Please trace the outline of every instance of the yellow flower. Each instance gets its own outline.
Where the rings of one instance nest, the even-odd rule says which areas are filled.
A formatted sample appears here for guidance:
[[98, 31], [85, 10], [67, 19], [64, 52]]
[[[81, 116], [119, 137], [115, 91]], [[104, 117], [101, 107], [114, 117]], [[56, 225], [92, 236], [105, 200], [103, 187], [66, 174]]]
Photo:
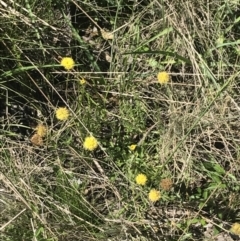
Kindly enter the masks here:
[[84, 149], [91, 151], [92, 151], [98, 147], [98, 143], [96, 138], [92, 136], [88, 136], [90, 137], [86, 137], [83, 144]]
[[240, 224], [238, 223], [234, 223], [231, 228], [230, 230], [233, 234], [240, 235]]
[[170, 78], [168, 73], [164, 71], [163, 72], [159, 72], [157, 76], [158, 81], [160, 84], [164, 84], [168, 83]]
[[132, 152], [133, 151], [136, 149], [137, 145], [135, 144], [133, 144], [129, 146], [129, 148]]
[[46, 126], [42, 124], [38, 124], [36, 128], [35, 129], [37, 134], [41, 137], [42, 137], [46, 136], [47, 132], [47, 127]]
[[160, 192], [155, 189], [151, 189], [148, 196], [150, 201], [154, 202], [158, 201], [161, 197], [161, 196]]
[[142, 174], [138, 174], [135, 179], [137, 184], [140, 185], [145, 185], [147, 181], [147, 179], [146, 175]]
[[70, 57], [63, 57], [60, 63], [62, 67], [63, 66], [66, 70], [69, 70], [73, 68], [75, 64], [74, 60]]
[[82, 86], [83, 85], [86, 83], [86, 80], [82, 78], [82, 79], [79, 80], [79, 82]]
[[56, 112], [56, 118], [59, 120], [67, 120], [69, 116], [69, 110], [65, 107], [61, 107], [57, 109]]

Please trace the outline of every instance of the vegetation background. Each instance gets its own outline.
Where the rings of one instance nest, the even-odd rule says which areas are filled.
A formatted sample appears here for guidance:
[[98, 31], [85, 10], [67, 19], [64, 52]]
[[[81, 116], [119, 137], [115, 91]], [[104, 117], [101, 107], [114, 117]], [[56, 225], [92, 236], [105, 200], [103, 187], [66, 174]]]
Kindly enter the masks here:
[[[240, 173], [239, 138], [240, 87], [239, 83], [240, 25], [240, 4], [238, 0], [202, 0], [196, 1], [144, 0], [140, 1], [122, 0], [71, 0], [67, 1], [55, 0], [0, 0], [0, 174], [0, 239], [5, 241], [128, 240], [239, 240], [239, 236], [229, 233], [230, 225], [239, 222], [240, 199], [239, 188]], [[94, 152], [83, 150], [84, 137], [92, 135], [98, 140], [99, 146]], [[32, 137], [39, 122], [47, 126], [47, 135], [41, 144]], [[57, 107], [66, 107], [70, 112], [70, 117], [65, 121], [56, 120], [55, 113]], [[73, 70], [66, 71], [60, 64], [62, 57], [72, 57], [76, 64]], [[171, 78], [167, 85], [158, 84], [157, 75], [159, 71], [167, 71]], [[148, 198], [148, 193], [153, 188], [160, 191], [161, 199], [153, 203]], [[146, 185], [140, 186], [135, 181], [136, 175], [143, 173], [148, 178]], [[135, 149], [129, 149], [130, 145], [137, 145]]]

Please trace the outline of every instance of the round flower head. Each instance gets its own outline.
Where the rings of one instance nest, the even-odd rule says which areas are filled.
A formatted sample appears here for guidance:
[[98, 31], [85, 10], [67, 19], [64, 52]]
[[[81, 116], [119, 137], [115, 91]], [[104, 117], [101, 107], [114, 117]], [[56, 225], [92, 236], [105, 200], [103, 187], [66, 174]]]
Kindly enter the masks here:
[[84, 149], [91, 151], [95, 150], [98, 146], [98, 143], [95, 137], [91, 136], [87, 137], [86, 137], [83, 144]]
[[151, 189], [148, 196], [150, 201], [153, 202], [154, 202], [158, 201], [161, 197], [161, 196], [160, 192], [155, 189]]
[[57, 109], [56, 112], [56, 118], [59, 120], [67, 120], [69, 116], [69, 110], [65, 107], [61, 107]]
[[166, 179], [162, 179], [160, 183], [161, 188], [166, 191], [169, 191], [172, 187], [173, 184], [171, 179], [169, 178], [164, 178]]
[[63, 57], [60, 63], [62, 67], [63, 66], [66, 70], [69, 70], [73, 68], [75, 64], [74, 60], [70, 57]]
[[30, 141], [31, 139], [32, 144], [39, 146], [42, 146], [43, 144], [43, 140], [41, 136], [36, 133], [31, 137]]
[[86, 80], [82, 78], [82, 79], [79, 80], [80, 85], [82, 85], [86, 84]]
[[129, 146], [129, 148], [132, 152], [133, 151], [136, 149], [137, 145], [135, 144], [133, 144]]
[[168, 83], [170, 78], [168, 73], [164, 71], [163, 72], [159, 72], [157, 76], [158, 81], [160, 84], [164, 84]]
[[35, 129], [37, 134], [41, 137], [42, 137], [46, 136], [47, 132], [47, 127], [46, 126], [42, 124], [38, 124], [36, 128]]
[[135, 179], [137, 184], [140, 185], [145, 185], [147, 181], [147, 179], [146, 175], [142, 174], [138, 174]]
[[234, 223], [231, 228], [230, 230], [233, 234], [238, 235], [240, 235], [240, 224], [238, 223]]

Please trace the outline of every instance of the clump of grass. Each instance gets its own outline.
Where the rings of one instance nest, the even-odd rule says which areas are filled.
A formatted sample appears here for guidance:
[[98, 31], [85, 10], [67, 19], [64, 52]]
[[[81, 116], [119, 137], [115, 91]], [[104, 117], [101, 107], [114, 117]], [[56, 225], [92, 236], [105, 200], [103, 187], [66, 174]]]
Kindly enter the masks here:
[[[26, 0], [26, 5], [5, 3], [2, 8], [2, 20], [6, 22], [0, 29], [3, 33], [2, 41], [0, 95], [1, 100], [0, 161], [1, 168], [0, 205], [1, 214], [0, 221], [1, 239], [6, 240], [111, 240], [133, 240], [137, 237], [150, 240], [185, 240], [206, 239], [212, 233], [223, 235], [233, 222], [231, 232], [238, 235], [239, 183], [239, 140], [238, 135], [239, 97], [238, 76], [240, 71], [237, 62], [239, 57], [237, 27], [239, 20], [236, 16], [238, 3], [223, 1], [188, 1], [183, 3], [166, 1], [159, 6], [158, 2], [146, 1], [130, 6], [128, 2], [101, 1], [87, 2], [72, 1], [61, 3], [49, 0], [43, 4]], [[206, 234], [204, 230], [208, 223], [214, 226]]]

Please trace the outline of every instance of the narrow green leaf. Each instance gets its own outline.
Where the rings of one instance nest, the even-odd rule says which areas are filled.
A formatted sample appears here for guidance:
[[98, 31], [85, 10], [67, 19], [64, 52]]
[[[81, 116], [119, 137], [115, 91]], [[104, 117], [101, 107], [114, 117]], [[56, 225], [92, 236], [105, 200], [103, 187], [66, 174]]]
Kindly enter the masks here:
[[134, 52], [142, 48], [142, 47], [147, 45], [151, 42], [160, 37], [170, 33], [173, 29], [172, 27], [168, 28], [165, 29], [161, 32], [148, 40], [137, 47], [133, 52]]

